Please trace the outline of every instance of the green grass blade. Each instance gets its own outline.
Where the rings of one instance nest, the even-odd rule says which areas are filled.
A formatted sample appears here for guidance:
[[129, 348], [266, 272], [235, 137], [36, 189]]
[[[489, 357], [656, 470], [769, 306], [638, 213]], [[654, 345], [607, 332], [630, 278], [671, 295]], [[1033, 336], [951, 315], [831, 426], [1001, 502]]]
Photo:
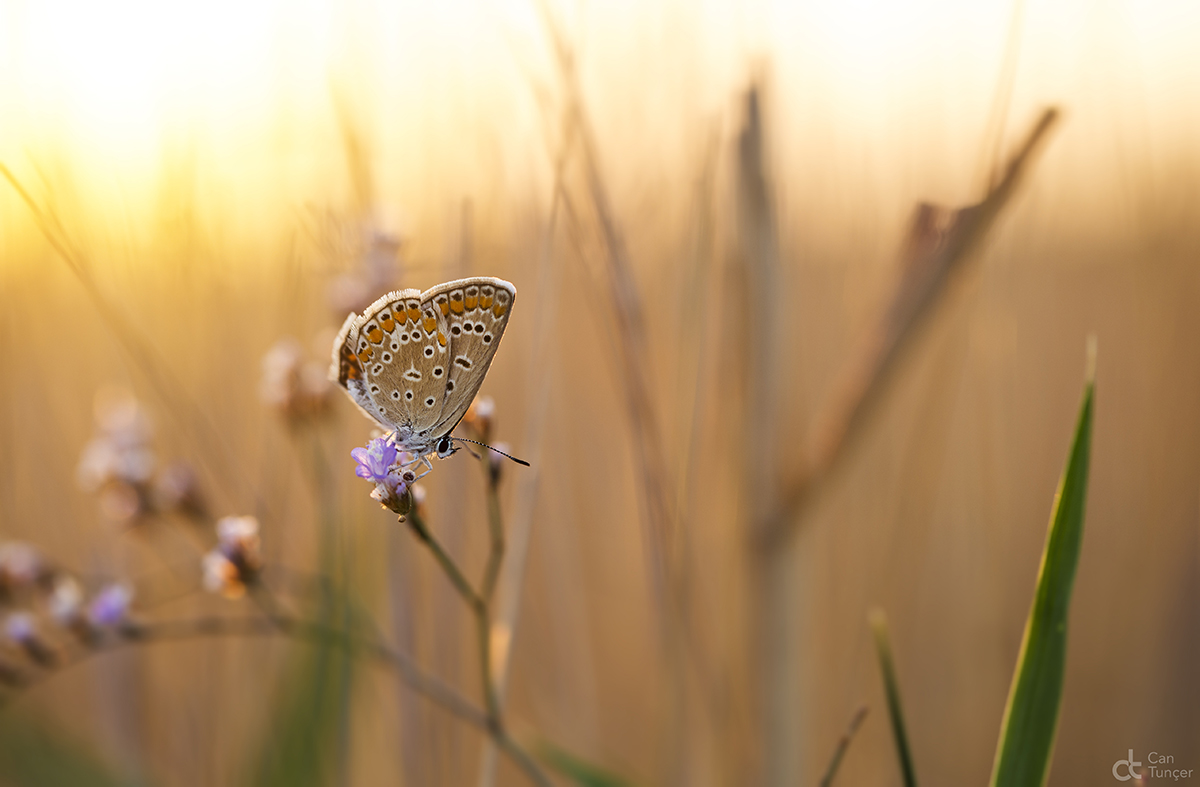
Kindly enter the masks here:
[[873, 632], [882, 675], [884, 681], [890, 719], [905, 787], [917, 787], [914, 766], [903, 717], [898, 681], [896, 677], [886, 622], [886, 617], [882, 610], [876, 609], [868, 617]]
[[1027, 622], [1001, 728], [991, 782], [992, 787], [1038, 787], [1045, 784], [1050, 766], [1060, 712], [1065, 666], [1068, 612], [1081, 545], [1088, 477], [1093, 414], [1094, 376], [1090, 370], [1079, 412], [1072, 448], [1056, 494], [1033, 602]]
[[548, 741], [543, 740], [538, 745], [536, 751], [539, 758], [556, 771], [569, 778], [572, 782], [580, 787], [632, 787], [632, 783]]

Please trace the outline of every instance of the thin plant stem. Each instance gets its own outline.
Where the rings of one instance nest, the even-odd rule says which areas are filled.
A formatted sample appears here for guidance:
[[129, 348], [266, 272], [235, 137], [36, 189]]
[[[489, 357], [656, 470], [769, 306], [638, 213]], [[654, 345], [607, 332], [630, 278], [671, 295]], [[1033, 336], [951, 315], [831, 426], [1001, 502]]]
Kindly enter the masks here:
[[578, 160], [583, 167], [587, 198], [594, 213], [604, 252], [605, 271], [617, 329], [619, 356], [624, 372], [623, 383], [635, 459], [638, 465], [644, 515], [644, 537], [649, 558], [650, 580], [660, 621], [665, 622], [669, 611], [671, 530], [674, 525], [673, 505], [656, 409], [651, 395], [652, 385], [648, 372], [646, 316], [632, 270], [633, 261], [621, 230], [607, 185], [600, 170], [599, 149], [586, 107], [577, 69], [574, 50], [547, 2], [543, 0], [537, 6], [555, 57], [555, 62], [564, 93], [564, 120], [569, 123], [576, 142]]
[[903, 261], [904, 272], [891, 300], [880, 313], [877, 322], [847, 360], [831, 395], [822, 409], [808, 438], [802, 468], [783, 484], [778, 506], [753, 529], [754, 547], [766, 554], [777, 553], [799, 528], [804, 514], [862, 429], [869, 411], [880, 397], [902, 352], [945, 292], [948, 281], [980, 247], [1028, 167], [1032, 157], [1058, 119], [1058, 109], [1048, 107], [1035, 122], [1009, 160], [1003, 176], [978, 203], [954, 210], [922, 204], [915, 215]]
[[868, 713], [868, 706], [862, 705], [852, 717], [847, 729], [840, 738], [824, 775], [819, 783], [819, 787], [831, 787], [846, 752], [849, 746]]
[[[493, 624], [492, 663], [499, 707], [503, 710], [510, 663], [510, 655], [520, 616], [523, 580], [525, 576], [534, 519], [533, 509], [539, 484], [541, 448], [546, 416], [532, 418], [527, 427], [524, 450], [534, 452], [529, 457], [532, 467], [522, 474], [510, 526], [511, 532], [506, 549], [507, 568], [496, 599]], [[574, 135], [572, 123], [562, 121], [564, 139], [554, 161], [555, 173], [550, 212], [539, 255], [538, 285], [534, 329], [535, 342], [531, 352], [532, 383], [529, 388], [529, 412], [545, 414], [548, 406], [551, 381], [548, 338], [554, 335], [553, 326], [557, 316], [557, 298], [547, 297], [554, 292], [553, 248], [563, 199], [563, 171]], [[485, 744], [480, 767], [479, 787], [492, 787], [495, 783], [499, 753], [496, 744], [490, 738]]]
[[191, 442], [208, 456], [204, 464], [214, 478], [219, 479], [224, 487], [255, 500], [260, 510], [267, 511], [267, 504], [239, 471], [236, 456], [220, 436], [209, 413], [191, 396], [175, 374], [164, 356], [158, 352], [146, 334], [139, 330], [128, 316], [102, 292], [92, 273], [90, 262], [74, 242], [51, 204], [44, 207], [38, 203], [6, 165], [0, 163], [0, 176], [8, 182], [31, 213], [35, 225], [81, 285], [99, 314], [134, 364], [167, 407], [167, 411]]
[[426, 673], [408, 656], [373, 638], [363, 638], [325, 624], [276, 612], [267, 617], [243, 617], [217, 616], [150, 622], [129, 622], [109, 636], [92, 642], [56, 663], [52, 669], [21, 679], [0, 702], [0, 708], [4, 708], [44, 681], [96, 656], [134, 646], [213, 637], [259, 637], [282, 636], [295, 640], [335, 646], [353, 655], [366, 658], [392, 670], [412, 689], [460, 720], [490, 736], [502, 751], [539, 787], [551, 787], [551, 782], [533, 759], [489, 713], [477, 707], [458, 692], [435, 677]]
[[[51, 670], [24, 680], [17, 688], [19, 692], [30, 689], [47, 679], [96, 655], [136, 645], [224, 636], [242, 637], [280, 636], [303, 641], [328, 643], [365, 656], [393, 669], [399, 677], [415, 691], [466, 723], [483, 731], [488, 729], [486, 714], [451, 687], [420, 669], [412, 658], [375, 640], [360, 638], [318, 622], [300, 619], [278, 611], [269, 617], [246, 617], [212, 616], [190, 619], [129, 623], [117, 631], [118, 636], [98, 640], [68, 656]], [[5, 703], [11, 702], [15, 697], [5, 697]]]
[[[435, 559], [475, 617], [485, 709], [484, 722], [486, 731], [492, 739], [526, 774], [538, 787], [552, 787], [549, 779], [529, 754], [509, 735], [504, 724], [496, 683], [491, 667], [492, 657], [490, 601], [474, 589], [459, 567], [429, 530], [420, 513], [415, 509], [407, 515], [410, 525], [420, 541], [429, 548]], [[498, 564], [503, 555], [503, 535], [497, 500], [496, 515], [492, 518], [493, 540], [489, 562]]]
[[481, 589], [482, 599], [490, 606], [494, 596], [497, 581], [505, 552], [505, 539], [502, 514], [499, 498], [498, 480], [491, 476], [490, 470], [485, 465], [485, 470], [489, 470], [489, 477], [487, 485], [487, 501], [491, 544]]
[[474, 616], [476, 625], [482, 683], [485, 702], [490, 720], [499, 728], [500, 716], [498, 701], [491, 669], [491, 651], [490, 618], [488, 603], [472, 586], [453, 559], [429, 531], [420, 515], [414, 511], [410, 515], [413, 528], [421, 540], [429, 549]]
[[464, 601], [472, 610], [483, 607], [483, 601], [453, 559], [428, 529], [422, 516], [415, 510], [408, 514], [408, 520], [413, 531], [421, 542], [428, 548], [441, 568]]

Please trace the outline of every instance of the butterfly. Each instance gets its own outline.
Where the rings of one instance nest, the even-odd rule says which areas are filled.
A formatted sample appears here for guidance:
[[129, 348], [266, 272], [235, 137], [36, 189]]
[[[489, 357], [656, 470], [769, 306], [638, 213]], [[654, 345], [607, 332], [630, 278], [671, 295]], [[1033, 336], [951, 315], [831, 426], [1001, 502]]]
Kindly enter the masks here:
[[497, 278], [475, 277], [446, 282], [422, 293], [416, 289], [393, 291], [381, 297], [360, 315], [349, 313], [334, 343], [330, 375], [365, 414], [392, 432], [395, 445], [413, 457], [406, 465], [421, 461], [431, 471], [430, 454], [445, 458], [455, 452], [450, 435], [468, 409], [482, 383], [508, 323], [516, 292], [513, 284]]

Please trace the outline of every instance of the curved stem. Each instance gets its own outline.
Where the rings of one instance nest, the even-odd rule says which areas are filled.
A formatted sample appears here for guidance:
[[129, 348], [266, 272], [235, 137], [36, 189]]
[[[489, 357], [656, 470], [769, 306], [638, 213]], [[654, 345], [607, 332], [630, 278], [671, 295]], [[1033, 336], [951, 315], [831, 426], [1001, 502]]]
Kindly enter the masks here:
[[482, 685], [486, 711], [485, 722], [488, 734], [494, 741], [526, 774], [538, 787], [551, 787], [552, 783], [529, 753], [512, 739], [505, 728], [496, 682], [492, 669], [492, 645], [490, 603], [504, 549], [503, 527], [495, 484], [489, 484], [489, 517], [492, 541], [484, 579], [484, 593], [477, 592], [455, 562], [429, 530], [419, 512], [415, 510], [408, 515], [409, 523], [420, 541], [428, 547], [436, 560], [475, 617]]
[[453, 715], [479, 729], [489, 731], [487, 715], [452, 688], [420, 669], [410, 657], [377, 641], [353, 637], [345, 632], [317, 623], [275, 613], [269, 618], [216, 616], [148, 623], [130, 623], [118, 630], [119, 636], [97, 640], [57, 664], [54, 669], [25, 680], [17, 691], [27, 690], [66, 669], [84, 662], [97, 655], [135, 645], [185, 640], [213, 636], [285, 636], [297, 640], [330, 643], [354, 653], [359, 653], [395, 670], [402, 680], [414, 690]]

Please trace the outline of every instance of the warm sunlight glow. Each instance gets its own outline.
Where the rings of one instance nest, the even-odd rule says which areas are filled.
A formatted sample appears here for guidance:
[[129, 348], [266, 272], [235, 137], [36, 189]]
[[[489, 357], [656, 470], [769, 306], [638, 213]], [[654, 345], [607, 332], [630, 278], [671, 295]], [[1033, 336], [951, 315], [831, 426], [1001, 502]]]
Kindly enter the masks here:
[[[511, 200], [512, 182], [545, 192], [546, 144], [554, 133], [546, 102], [561, 86], [535, 0], [449, 0], [439, 3], [373, 0], [344, 4], [328, 0], [189, 0], [44, 0], [0, 6], [0, 161], [29, 173], [59, 166], [77, 186], [120, 190], [124, 205], [152, 204], [172, 167], [195, 168], [214, 203], [236, 213], [229, 199], [284, 206], [351, 190], [345, 166], [345, 123], [357, 124], [388, 201], [431, 205], [438, 188], [461, 195], [487, 188]], [[1116, 123], [1136, 138], [1142, 118], [1162, 120], [1196, 116], [1197, 57], [1188, 36], [1200, 20], [1200, 6], [1063, 0], [1048, 3], [848, 0], [800, 3], [770, 0], [755, 4], [708, 2], [697, 5], [549, 3], [573, 40], [597, 131], [620, 156], [606, 162], [617, 182], [661, 176], [692, 154], [677, 143], [726, 110], [751, 72], [768, 73], [779, 96], [777, 118], [798, 129], [780, 155], [806, 156], [812, 150], [856, 151], [838, 175], [844, 186], [857, 176], [873, 191], [894, 184], [876, 162], [923, 169], [926, 189], [937, 172], [912, 157], [940, 151], [937, 133], [960, 145], [957, 164], [980, 158], [1012, 32], [1018, 45], [1008, 119], [1021, 124], [1048, 103], [1060, 105], [1074, 118], [1066, 133], [1094, 135]], [[1082, 157], [1115, 156], [1113, 149], [1069, 146]], [[962, 199], [977, 183], [955, 177], [957, 191], [939, 195]], [[1184, 134], [1188, 124], [1163, 122], [1159, 134]], [[97, 211], [112, 204], [107, 197], [93, 201]]]
[[29, 126], [58, 136], [66, 127], [72, 138], [135, 149], [154, 144], [163, 129], [173, 123], [218, 121], [225, 113], [236, 113], [266, 99], [273, 62], [273, 10], [270, 5], [221, 0], [199, 3], [169, 3], [152, 0], [118, 0], [102, 3], [53, 0], [32, 4], [8, 17], [17, 86]]

